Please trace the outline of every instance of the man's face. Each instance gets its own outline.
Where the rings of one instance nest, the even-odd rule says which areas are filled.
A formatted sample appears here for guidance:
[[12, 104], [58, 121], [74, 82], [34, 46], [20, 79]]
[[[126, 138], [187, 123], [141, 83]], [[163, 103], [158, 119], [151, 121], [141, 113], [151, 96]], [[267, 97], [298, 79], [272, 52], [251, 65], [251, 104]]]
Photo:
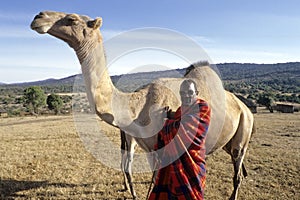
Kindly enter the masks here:
[[180, 88], [180, 93], [182, 105], [187, 106], [189, 106], [193, 104], [197, 99], [197, 93], [195, 87], [196, 86], [192, 83], [188, 84], [190, 83], [183, 83]]

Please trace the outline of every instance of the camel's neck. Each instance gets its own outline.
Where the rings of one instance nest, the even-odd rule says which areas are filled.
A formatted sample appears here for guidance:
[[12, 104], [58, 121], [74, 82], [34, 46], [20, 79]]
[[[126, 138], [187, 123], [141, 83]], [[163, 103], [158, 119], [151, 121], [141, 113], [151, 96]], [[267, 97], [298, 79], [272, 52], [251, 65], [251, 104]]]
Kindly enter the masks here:
[[[154, 130], [151, 125], [137, 123], [132, 120], [138, 118], [142, 108], [136, 104], [144, 105], [147, 93], [146, 91], [138, 93], [123, 93], [116, 89], [111, 80], [106, 65], [106, 61], [104, 53], [104, 49], [101, 41], [95, 42], [87, 43], [76, 49], [74, 48], [81, 65], [87, 91], [88, 98], [92, 111], [96, 112], [100, 118], [109, 124], [124, 128], [124, 130], [134, 133], [138, 131], [142, 133], [149, 129]], [[145, 109], [145, 117], [140, 121], [147, 122], [151, 122], [149, 110]], [[151, 109], [158, 110], [153, 107], [152, 106]]]
[[89, 42], [84, 43], [76, 49], [74, 48], [78, 58], [81, 64], [82, 71], [85, 82], [88, 98], [92, 111], [95, 111], [95, 107], [97, 106], [97, 112], [106, 113], [111, 114], [110, 106], [106, 106], [111, 103], [112, 94], [116, 89], [113, 85], [106, 67], [106, 60], [103, 46], [101, 41], [96, 42], [95, 41], [88, 43]]

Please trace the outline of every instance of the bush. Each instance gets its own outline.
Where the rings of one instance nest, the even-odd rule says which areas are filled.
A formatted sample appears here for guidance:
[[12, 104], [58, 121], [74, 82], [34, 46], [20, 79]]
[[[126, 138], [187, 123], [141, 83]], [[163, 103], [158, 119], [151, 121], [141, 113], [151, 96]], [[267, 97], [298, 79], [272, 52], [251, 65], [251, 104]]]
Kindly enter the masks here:
[[266, 106], [266, 108], [268, 108], [270, 112], [274, 112], [273, 111], [272, 105], [274, 104], [274, 95], [270, 93], [263, 93], [259, 95], [257, 102], [259, 104]]
[[54, 93], [50, 94], [47, 98], [47, 103], [48, 107], [50, 110], [54, 110], [55, 114], [61, 113], [60, 112], [60, 111], [63, 105], [63, 102], [59, 95], [53, 94]]
[[28, 110], [34, 114], [38, 114], [39, 112], [39, 108], [45, 105], [46, 103], [46, 96], [40, 86], [32, 86], [30, 87], [29, 87], [24, 90], [24, 105]]

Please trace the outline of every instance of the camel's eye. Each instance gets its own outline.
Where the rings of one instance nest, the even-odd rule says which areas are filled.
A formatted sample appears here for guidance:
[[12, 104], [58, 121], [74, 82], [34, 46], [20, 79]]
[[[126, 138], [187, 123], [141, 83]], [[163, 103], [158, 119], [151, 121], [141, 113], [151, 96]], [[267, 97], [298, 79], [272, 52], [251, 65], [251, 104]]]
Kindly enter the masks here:
[[73, 18], [68, 18], [67, 21], [67, 25], [73, 25], [75, 21]]
[[71, 17], [67, 17], [66, 20], [66, 24], [67, 26], [71, 26], [77, 24], [77, 19], [75, 17], [69, 16]]

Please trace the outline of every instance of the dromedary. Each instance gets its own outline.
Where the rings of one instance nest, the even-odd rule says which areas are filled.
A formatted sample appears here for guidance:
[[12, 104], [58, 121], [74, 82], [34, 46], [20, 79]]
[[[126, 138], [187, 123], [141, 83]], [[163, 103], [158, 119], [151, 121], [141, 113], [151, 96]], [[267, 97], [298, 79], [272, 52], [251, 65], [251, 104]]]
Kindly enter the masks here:
[[[47, 33], [68, 43], [70, 47], [74, 49], [81, 65], [87, 91], [88, 100], [91, 106], [101, 119], [113, 126], [118, 127], [126, 132], [126, 136], [129, 152], [126, 159], [126, 171], [132, 195], [136, 199], [136, 195], [132, 185], [131, 174], [131, 164], [133, 156], [135, 141], [147, 152], [152, 152], [156, 138], [156, 134], [162, 126], [166, 115], [164, 107], [168, 106], [174, 110], [180, 105], [177, 94], [182, 79], [160, 79], [137, 91], [132, 93], [124, 93], [117, 90], [114, 86], [107, 71], [102, 38], [99, 28], [102, 24], [102, 18], [91, 19], [86, 16], [82, 16], [75, 14], [67, 14], [60, 12], [45, 11], [40, 13], [36, 16], [31, 24], [31, 28], [41, 34]], [[190, 66], [185, 77], [192, 78], [197, 82], [200, 96], [208, 101], [212, 109], [211, 123], [208, 132], [206, 147], [208, 155], [218, 149], [222, 148], [231, 155], [232, 160], [234, 167], [234, 174], [233, 183], [234, 189], [230, 199], [237, 199], [238, 189], [241, 183], [243, 175], [246, 176], [246, 171], [242, 163], [246, 152], [253, 128], [253, 116], [247, 107], [231, 93], [225, 91], [219, 78], [215, 72], [208, 66], [199, 67], [195, 64]], [[221, 104], [224, 99], [224, 105]]]

